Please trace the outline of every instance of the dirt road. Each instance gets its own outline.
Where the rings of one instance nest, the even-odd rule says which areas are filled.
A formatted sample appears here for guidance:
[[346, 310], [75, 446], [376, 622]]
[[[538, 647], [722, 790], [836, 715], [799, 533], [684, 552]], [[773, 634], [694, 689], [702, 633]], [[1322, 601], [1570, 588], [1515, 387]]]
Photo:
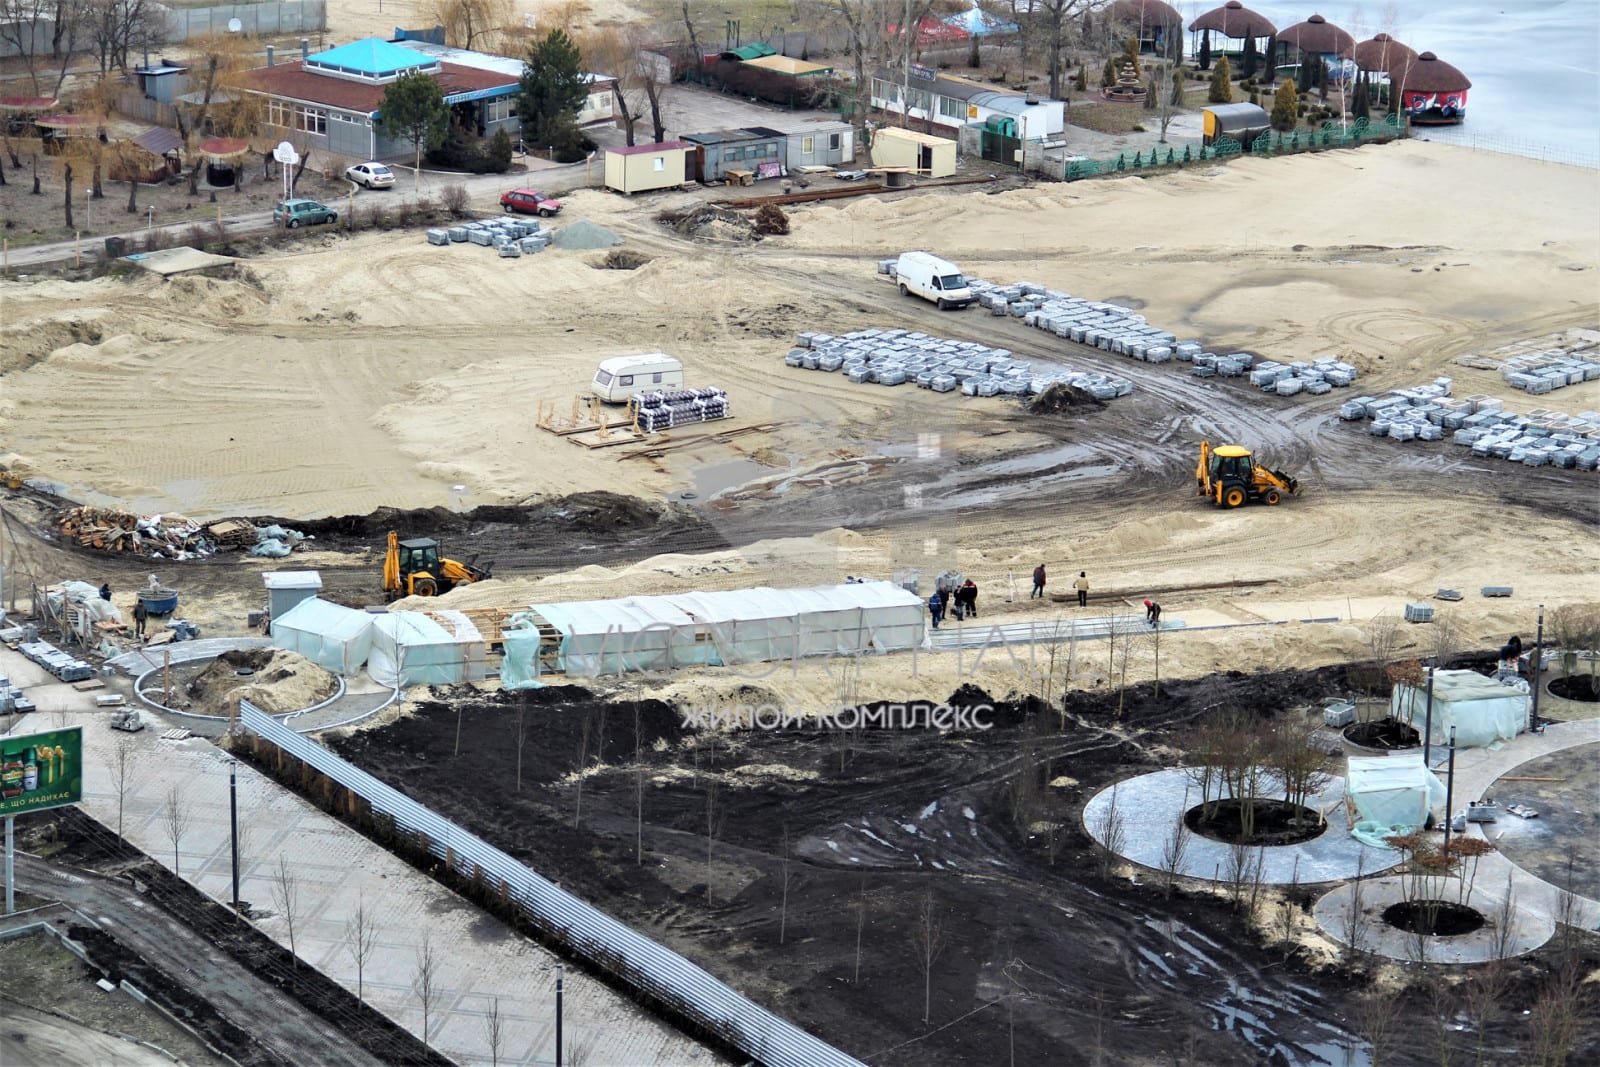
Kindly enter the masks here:
[[87, 871], [64, 867], [22, 853], [15, 860], [19, 888], [40, 897], [59, 900], [90, 917], [122, 944], [204, 1001], [230, 1023], [259, 1043], [262, 1054], [250, 1062], [261, 1064], [292, 1064], [312, 1062], [329, 1067], [382, 1067], [384, 1062], [357, 1046], [339, 1027], [310, 1012], [249, 971], [188, 923], [170, 916], [130, 886]]

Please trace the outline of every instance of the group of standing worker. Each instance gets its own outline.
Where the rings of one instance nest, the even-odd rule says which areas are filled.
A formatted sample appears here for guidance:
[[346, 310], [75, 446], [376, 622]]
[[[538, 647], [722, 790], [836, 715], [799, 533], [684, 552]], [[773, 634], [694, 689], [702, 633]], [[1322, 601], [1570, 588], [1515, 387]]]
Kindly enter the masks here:
[[[1046, 565], [1041, 563], [1033, 570], [1033, 587], [1029, 599], [1038, 598], [1043, 598], [1047, 578]], [[1090, 584], [1085, 571], [1080, 571], [1078, 578], [1073, 582], [1073, 587], [1076, 592], [1079, 607], [1086, 607]]]
[[977, 618], [976, 603], [978, 588], [971, 579], [966, 579], [962, 584], [951, 590], [937, 589], [930, 597], [928, 603], [933, 629], [938, 629], [945, 616], [948, 608], [958, 622], [966, 617]]

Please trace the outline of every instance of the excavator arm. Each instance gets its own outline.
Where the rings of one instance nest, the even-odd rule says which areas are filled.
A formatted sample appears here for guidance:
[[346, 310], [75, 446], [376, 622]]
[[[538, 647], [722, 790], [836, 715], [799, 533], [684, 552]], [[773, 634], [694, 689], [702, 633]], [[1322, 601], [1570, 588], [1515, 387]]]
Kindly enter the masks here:
[[401, 585], [398, 538], [397, 532], [391, 530], [387, 537], [387, 549], [384, 562], [383, 577], [383, 588], [385, 592], [396, 593], [401, 592]]
[[441, 577], [451, 586], [471, 583], [484, 580], [490, 577], [491, 565], [487, 564], [481, 567], [476, 566], [473, 561], [463, 562], [443, 557], [440, 561]]

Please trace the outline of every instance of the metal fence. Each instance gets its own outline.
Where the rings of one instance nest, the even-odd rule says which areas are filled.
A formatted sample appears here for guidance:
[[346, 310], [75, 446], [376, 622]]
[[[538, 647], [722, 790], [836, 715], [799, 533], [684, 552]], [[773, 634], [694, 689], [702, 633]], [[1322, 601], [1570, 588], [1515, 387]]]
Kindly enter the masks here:
[[392, 819], [396, 830], [406, 832], [458, 874], [502, 889], [538, 926], [578, 955], [691, 1020], [741, 1052], [770, 1067], [865, 1067], [861, 1062], [749, 1000], [696, 965], [563, 890], [498, 849], [280, 723], [246, 701], [240, 701], [242, 727], [323, 774], [368, 803], [375, 812]]
[[209, 34], [229, 32], [230, 21], [237, 18], [241, 25], [240, 32], [253, 36], [266, 36], [291, 33], [310, 33], [323, 31], [327, 27], [325, 0], [279, 0], [275, 2], [248, 3], [207, 7], [168, 7], [162, 11], [166, 33], [165, 40], [172, 42], [183, 41]]
[[1342, 124], [1337, 121], [1326, 121], [1318, 130], [1270, 131], [1257, 138], [1247, 153], [1240, 141], [1225, 137], [1219, 138], [1210, 146], [1184, 146], [1181, 152], [1174, 146], [1152, 146], [1146, 159], [1143, 150], [1136, 150], [1131, 159], [1125, 151], [1114, 158], [1102, 160], [1068, 160], [1064, 165], [1062, 178], [1069, 181], [1112, 173], [1136, 172], [1198, 161], [1236, 157], [1241, 155], [1268, 156], [1340, 147], [1350, 147], [1369, 142], [1391, 140], [1404, 135], [1398, 116], [1390, 115], [1375, 124], [1363, 118]]

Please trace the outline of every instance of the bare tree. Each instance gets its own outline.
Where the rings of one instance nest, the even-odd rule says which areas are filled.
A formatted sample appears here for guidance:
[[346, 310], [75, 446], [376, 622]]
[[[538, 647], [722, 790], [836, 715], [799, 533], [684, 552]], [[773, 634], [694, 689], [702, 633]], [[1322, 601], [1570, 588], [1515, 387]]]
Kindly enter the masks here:
[[1381, 1067], [1382, 1055], [1388, 1048], [1394, 1036], [1393, 1031], [1399, 1019], [1399, 999], [1389, 993], [1369, 993], [1355, 999], [1355, 1014], [1359, 1032], [1367, 1039], [1370, 1048], [1369, 1057], [1371, 1067]]
[[1175, 887], [1178, 877], [1182, 875], [1192, 834], [1187, 824], [1186, 817], [1188, 809], [1186, 789], [1183, 805], [1179, 815], [1163, 847], [1161, 869], [1164, 875], [1164, 887], [1166, 895], [1170, 897]]
[[1363, 629], [1363, 634], [1375, 665], [1380, 669], [1387, 666], [1393, 659], [1398, 645], [1400, 632], [1400, 621], [1398, 617], [1382, 612], [1369, 621]]
[[1465, 1004], [1475, 1023], [1476, 1037], [1475, 1063], [1482, 1063], [1486, 1033], [1488, 1027], [1510, 987], [1511, 971], [1503, 960], [1495, 959], [1479, 968], [1468, 980], [1463, 987], [1462, 994]]
[[924, 1008], [922, 1020], [925, 1025], [929, 1024], [931, 1012], [931, 978], [934, 968], [934, 964], [945, 945], [945, 934], [942, 919], [936, 909], [931, 891], [926, 891], [913, 924], [912, 942], [924, 979]]
[[286, 856], [280, 853], [272, 884], [272, 893], [274, 905], [285, 921], [289, 942], [292, 969], [298, 969], [298, 958], [296, 942], [296, 917], [298, 913], [298, 880], [288, 863]]
[[162, 817], [162, 830], [174, 849], [174, 874], [180, 874], [179, 863], [179, 853], [181, 841], [190, 826], [189, 814], [182, 802], [182, 796], [178, 786], [172, 785], [166, 794]]
[[491, 1067], [498, 1067], [498, 1059], [503, 1048], [505, 1039], [504, 1028], [504, 1021], [500, 1013], [498, 997], [492, 999], [490, 1008], [485, 1017], [485, 1037], [490, 1050], [491, 1062]]
[[590, 1064], [597, 1041], [596, 1037], [593, 1033], [574, 1034], [566, 1050], [565, 1064], [569, 1067], [586, 1067]]
[[446, 45], [467, 50], [485, 50], [491, 45], [500, 44], [499, 37], [518, 20], [515, 5], [509, 0], [433, 0], [429, 8], [434, 24], [444, 27]]
[[715, 841], [722, 817], [717, 794], [716, 782], [714, 778], [708, 777], [706, 792], [706, 900], [708, 905], [713, 903], [713, 889], [714, 877], [712, 867]]
[[112, 786], [117, 798], [117, 835], [120, 843], [123, 839], [123, 824], [126, 798], [132, 783], [133, 759], [135, 752], [134, 739], [132, 735], [124, 735], [118, 738], [113, 754], [111, 769]]
[[867, 909], [866, 878], [864, 873], [861, 877], [856, 906], [856, 929], [853, 976], [852, 984], [859, 985], [863, 938]]
[[431, 1014], [441, 995], [439, 968], [439, 961], [432, 945], [430, 932], [424, 927], [422, 944], [416, 949], [416, 966], [413, 988], [421, 1008], [423, 1019], [420, 1037], [425, 1047], [431, 1047], [429, 1039]]
[[792, 877], [787, 826], [785, 823], [782, 834], [782, 864], [781, 883], [782, 893], [780, 911], [780, 945], [784, 945], [786, 934], [787, 904]]
[[1365, 908], [1365, 850], [1358, 853], [1358, 865], [1355, 877], [1352, 881], [1345, 926], [1347, 947], [1345, 957], [1347, 969], [1353, 971], [1361, 954], [1365, 951], [1370, 931], [1369, 921]]
[[1067, 27], [1079, 13], [1090, 6], [1089, 0], [1037, 0], [1035, 15], [1040, 24], [1046, 38], [1046, 57], [1050, 98], [1061, 99], [1063, 91], [1064, 56], [1068, 42]]
[[127, 72], [129, 50], [161, 44], [165, 35], [165, 24], [158, 6], [151, 0], [84, 0], [84, 37], [96, 55], [102, 76], [115, 67]]
[[345, 930], [346, 946], [357, 969], [358, 989], [358, 1002], [364, 1005], [364, 976], [365, 968], [376, 946], [377, 930], [375, 919], [366, 908], [363, 895], [358, 898], [357, 907], [346, 923]]
[[1433, 660], [1436, 668], [1445, 670], [1459, 652], [1460, 636], [1460, 625], [1456, 614], [1453, 610], [1446, 608], [1435, 613], [1431, 630]]
[[34, 96], [59, 97], [70, 67], [71, 59], [87, 36], [87, 29], [91, 19], [89, 0], [0, 0], [0, 42], [22, 61], [30, 80]]
[[1126, 832], [1122, 814], [1118, 810], [1118, 786], [1113, 784], [1108, 806], [1098, 818], [1095, 829], [1101, 847], [1097, 850], [1097, 860], [1100, 877], [1109, 877], [1111, 870], [1125, 845]]
[[591, 733], [593, 726], [590, 714], [586, 710], [581, 713], [579, 754], [576, 769], [576, 782], [574, 828], [579, 828], [581, 824], [581, 810], [583, 789], [588, 763]]
[[526, 740], [526, 717], [528, 698], [525, 691], [521, 697], [517, 711], [516, 720], [516, 788], [519, 793], [522, 787], [522, 777], [523, 753]]

